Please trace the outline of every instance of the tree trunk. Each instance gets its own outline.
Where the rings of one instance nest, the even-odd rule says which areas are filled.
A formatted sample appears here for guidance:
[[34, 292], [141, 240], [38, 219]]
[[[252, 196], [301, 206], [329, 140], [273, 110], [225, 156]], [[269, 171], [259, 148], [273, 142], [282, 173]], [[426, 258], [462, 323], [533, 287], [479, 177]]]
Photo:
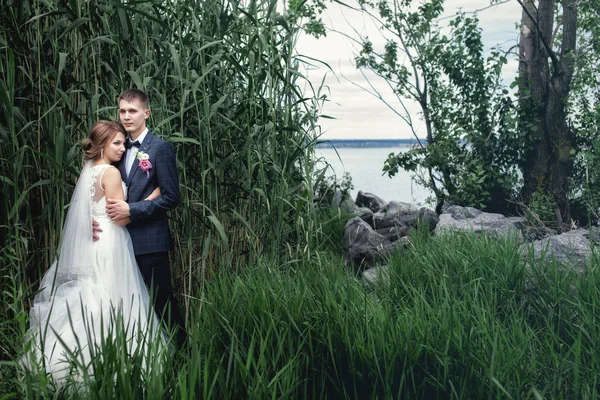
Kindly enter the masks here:
[[574, 54], [576, 43], [576, 25], [577, 21], [576, 0], [563, 0], [563, 34], [560, 57], [560, 68], [552, 77], [549, 87], [550, 92], [547, 117], [548, 134], [552, 144], [553, 156], [549, 171], [551, 177], [549, 190], [557, 204], [557, 219], [561, 218], [562, 222], [570, 226], [571, 220], [568, 197], [570, 188], [569, 183], [573, 168], [573, 151], [575, 144], [575, 134], [567, 124], [566, 102], [569, 95], [574, 66]]
[[523, 172], [524, 185], [521, 192], [522, 199], [527, 203], [535, 192], [541, 192], [554, 200], [556, 207], [556, 222], [560, 230], [570, 222], [570, 215], [568, 198], [569, 190], [569, 182], [573, 167], [572, 150], [574, 146], [574, 134], [569, 128], [567, 122], [566, 105], [573, 73], [573, 59], [571, 52], [575, 49], [576, 39], [576, 0], [562, 0], [563, 35], [558, 56], [551, 47], [555, 4], [554, 0], [540, 0], [537, 9], [534, 5], [535, 0], [523, 0], [523, 7], [521, 37], [519, 48], [520, 59], [519, 66], [519, 81], [520, 127], [527, 135], [530, 145], [525, 152], [521, 165]]
[[[419, 103], [423, 112], [424, 119], [426, 128], [428, 145], [436, 145], [434, 138], [431, 118], [429, 109], [428, 98], [428, 88], [427, 79], [425, 76], [424, 79], [423, 90], [416, 89], [419, 95]], [[435, 173], [432, 167], [428, 166], [428, 172], [432, 188], [436, 197], [436, 212], [440, 215], [443, 204], [446, 199], [443, 189], [439, 189], [436, 184], [436, 180]], [[444, 166], [440, 166], [440, 172], [442, 173], [443, 187], [445, 187], [451, 197], [455, 194], [456, 190], [448, 170]]]

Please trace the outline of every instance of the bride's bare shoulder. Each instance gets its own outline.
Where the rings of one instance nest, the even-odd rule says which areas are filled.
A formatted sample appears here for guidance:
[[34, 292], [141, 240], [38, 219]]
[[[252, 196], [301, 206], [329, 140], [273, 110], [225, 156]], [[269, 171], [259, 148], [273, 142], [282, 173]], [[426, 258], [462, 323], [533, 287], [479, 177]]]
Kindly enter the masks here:
[[105, 183], [112, 183], [110, 182], [120, 183], [121, 181], [121, 175], [119, 170], [115, 167], [111, 165], [111, 166], [107, 167], [103, 174], [102, 181]]
[[102, 187], [105, 192], [106, 198], [124, 199], [124, 190], [122, 186], [122, 182], [120, 173], [118, 169], [113, 166], [106, 168], [105, 172], [102, 178]]

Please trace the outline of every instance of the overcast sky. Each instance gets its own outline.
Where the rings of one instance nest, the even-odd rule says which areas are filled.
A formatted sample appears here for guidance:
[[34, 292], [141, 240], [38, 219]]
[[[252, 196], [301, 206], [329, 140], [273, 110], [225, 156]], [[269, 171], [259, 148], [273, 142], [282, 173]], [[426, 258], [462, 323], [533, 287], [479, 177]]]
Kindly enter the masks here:
[[[409, 127], [392, 111], [383, 102], [356, 86], [353, 82], [362, 86], [368, 86], [366, 80], [354, 66], [354, 55], [360, 50], [350, 39], [338, 33], [329, 32], [325, 38], [316, 39], [303, 35], [298, 44], [298, 53], [319, 59], [330, 65], [334, 72], [329, 71], [324, 67], [306, 71], [309, 78], [317, 87], [325, 75], [325, 82], [329, 89], [329, 100], [322, 113], [335, 118], [334, 120], [323, 119], [319, 120], [323, 130], [322, 139], [381, 139], [408, 138], [412, 137]], [[521, 16], [520, 4], [515, 0], [479, 11], [480, 26], [483, 30], [483, 38], [486, 49], [499, 45], [504, 48], [516, 45], [518, 37], [516, 26]], [[384, 41], [376, 26], [366, 16], [333, 3], [329, 5], [323, 17], [327, 27], [357, 38], [354, 28], [363, 35], [367, 35], [376, 47], [382, 48]], [[489, 6], [489, 0], [446, 0], [445, 15], [453, 15], [460, 7], [465, 13]], [[394, 106], [400, 105], [386, 84], [379, 78], [365, 71], [371, 82], [386, 98]], [[420, 138], [425, 136], [423, 125], [419, 120], [418, 107], [414, 104], [407, 104]], [[504, 75], [513, 79], [517, 64], [516, 60], [511, 60], [505, 69]]]

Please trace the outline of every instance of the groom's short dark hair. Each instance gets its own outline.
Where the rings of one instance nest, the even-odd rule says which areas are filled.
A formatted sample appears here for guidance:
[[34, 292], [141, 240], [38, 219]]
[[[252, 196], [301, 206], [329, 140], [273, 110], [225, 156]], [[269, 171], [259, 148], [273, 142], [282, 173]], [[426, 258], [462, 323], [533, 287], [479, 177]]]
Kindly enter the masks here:
[[149, 99], [147, 94], [143, 91], [138, 89], [127, 89], [121, 93], [121, 94], [118, 98], [118, 102], [124, 100], [129, 102], [133, 100], [139, 100], [146, 109], [148, 108]]

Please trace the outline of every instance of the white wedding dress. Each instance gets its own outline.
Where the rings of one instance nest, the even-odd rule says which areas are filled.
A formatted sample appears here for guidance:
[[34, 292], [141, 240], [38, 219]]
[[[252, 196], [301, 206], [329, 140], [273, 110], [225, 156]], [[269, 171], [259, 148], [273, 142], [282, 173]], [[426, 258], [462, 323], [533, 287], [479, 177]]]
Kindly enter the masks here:
[[[102, 175], [110, 165], [92, 166], [91, 161], [87, 161], [76, 187], [65, 224], [60, 252], [56, 260], [44, 276], [30, 312], [30, 340], [33, 350], [25, 364], [31, 366], [32, 354], [35, 361], [44, 365], [45, 370], [59, 382], [69, 374], [76, 379], [82, 373], [81, 368], [85, 368], [90, 375], [89, 363], [99, 355], [101, 341], [116, 336], [116, 328], [121, 323], [127, 339], [127, 352], [144, 351], [149, 341], [158, 341], [164, 345], [163, 334], [156, 316], [150, 304], [149, 295], [135, 260], [132, 244], [127, 228], [114, 224], [106, 213], [106, 200], [101, 183]], [[97, 242], [92, 241], [91, 218], [98, 222], [102, 231]], [[77, 369], [71, 361], [74, 357], [77, 361]]]

